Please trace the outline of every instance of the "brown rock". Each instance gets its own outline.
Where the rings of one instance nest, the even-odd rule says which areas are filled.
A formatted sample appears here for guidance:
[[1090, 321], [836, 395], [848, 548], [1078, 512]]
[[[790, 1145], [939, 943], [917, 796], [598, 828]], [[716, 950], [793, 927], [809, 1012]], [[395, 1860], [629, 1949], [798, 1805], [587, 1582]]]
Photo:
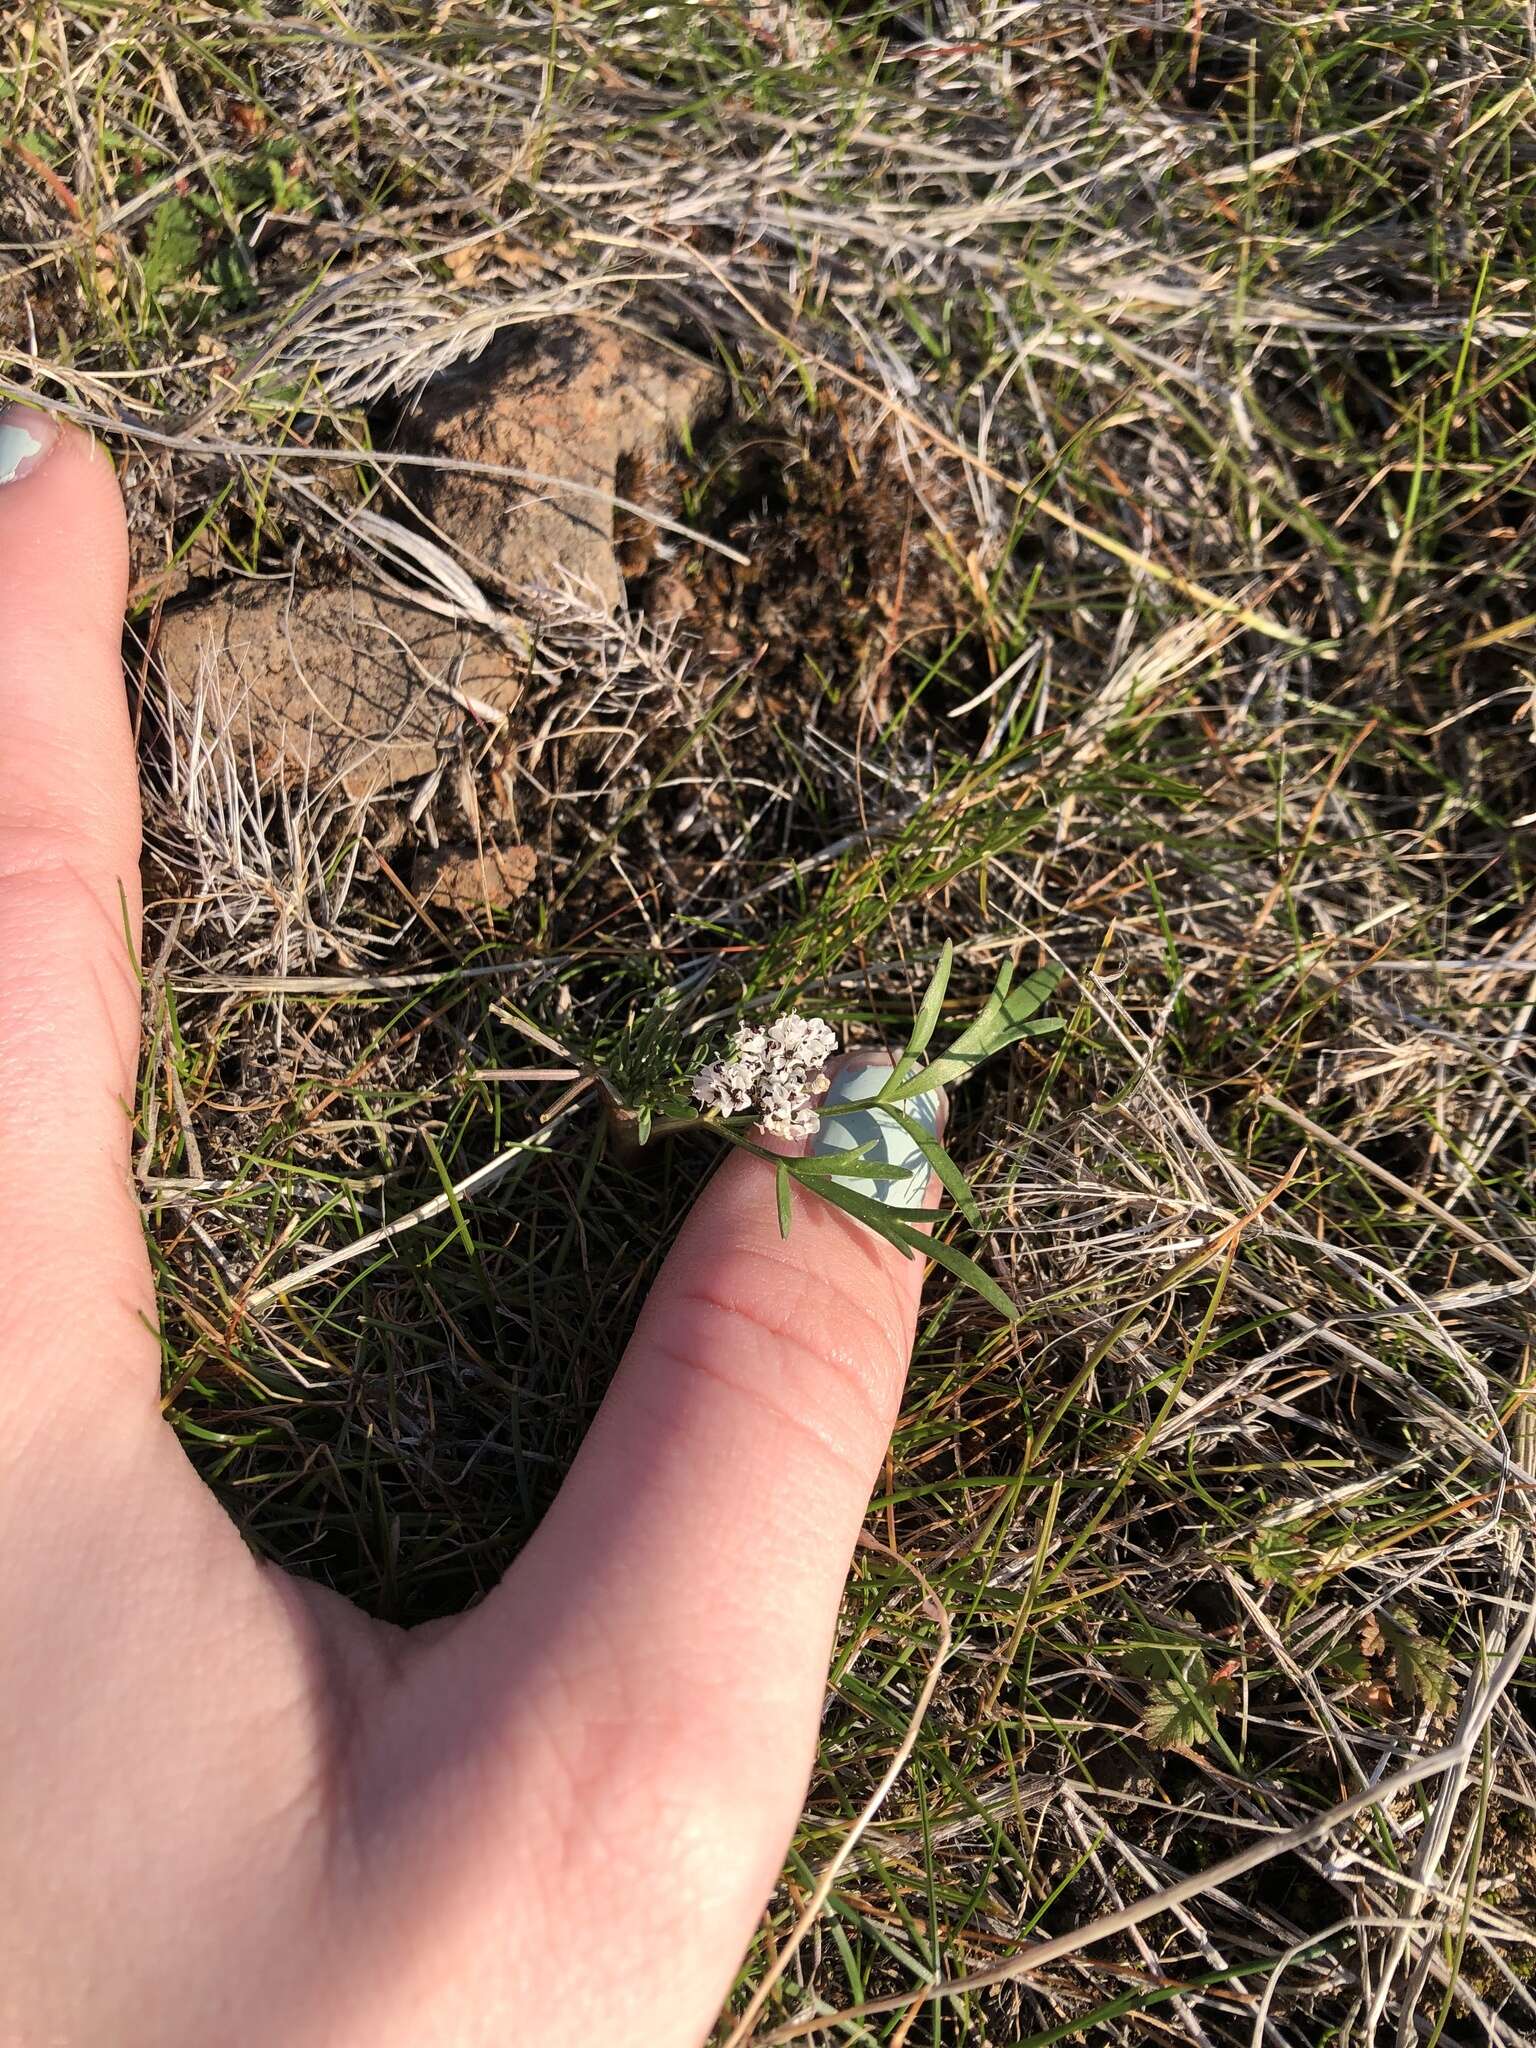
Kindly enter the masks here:
[[479, 358], [456, 367], [427, 386], [403, 425], [402, 438], [414, 451], [464, 462], [515, 468], [552, 481], [528, 484], [448, 470], [411, 472], [411, 490], [429, 519], [462, 550], [472, 571], [510, 595], [559, 588], [568, 576], [609, 610], [623, 599], [623, 577], [615, 549], [615, 496], [643, 502], [647, 495], [647, 471], [724, 402], [724, 381], [715, 368], [658, 342], [586, 319], [564, 318], [501, 331]]
[[481, 844], [449, 844], [418, 854], [414, 873], [415, 893], [426, 901], [467, 917], [503, 908], [526, 893], [536, 874], [537, 857], [533, 848], [518, 844], [502, 845], [488, 839]]
[[[419, 451], [465, 463], [512, 467], [557, 481], [538, 485], [446, 470], [412, 472], [412, 486], [427, 515], [465, 554], [473, 571], [507, 594], [558, 588], [568, 576], [609, 609], [624, 595], [620, 555], [637, 573], [649, 546], [645, 521], [627, 517], [616, 541], [614, 497], [644, 499], [647, 465], [666, 455], [693, 424], [723, 400], [724, 382], [712, 367], [662, 345], [586, 319], [562, 319], [503, 331], [482, 355], [435, 380], [420, 397], [402, 433]], [[339, 782], [358, 799], [429, 771], [443, 739], [468, 717], [463, 696], [505, 712], [518, 695], [518, 671], [500, 643], [384, 594], [355, 586], [304, 590], [264, 583], [239, 585], [165, 616], [156, 641], [161, 669], [183, 706], [207, 706], [253, 748], [259, 768]]]
[[317, 784], [335, 778], [355, 799], [424, 774], [435, 764], [440, 742], [478, 715], [461, 701], [467, 697], [496, 711], [508, 710], [518, 696], [519, 672], [501, 645], [403, 601], [356, 586], [305, 590], [264, 583], [234, 586], [209, 599], [165, 615], [155, 647], [163, 675], [183, 706], [224, 722], [264, 773], [279, 764]]

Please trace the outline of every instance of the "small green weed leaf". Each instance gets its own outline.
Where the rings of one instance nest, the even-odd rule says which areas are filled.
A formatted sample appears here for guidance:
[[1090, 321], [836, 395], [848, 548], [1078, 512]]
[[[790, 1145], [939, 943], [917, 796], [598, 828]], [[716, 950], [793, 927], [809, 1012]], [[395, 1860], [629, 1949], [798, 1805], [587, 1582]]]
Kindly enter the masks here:
[[792, 1181], [785, 1162], [780, 1160], [775, 1173], [778, 1226], [782, 1240], [789, 1238], [792, 1220]]
[[197, 270], [202, 247], [203, 225], [198, 212], [183, 198], [174, 195], [156, 207], [149, 220], [142, 263], [145, 290], [152, 296], [184, 280]]
[[1376, 1619], [1380, 1634], [1393, 1659], [1393, 1674], [1399, 1694], [1441, 1716], [1454, 1706], [1458, 1691], [1451, 1670], [1451, 1654], [1445, 1646], [1419, 1635], [1403, 1616], [1378, 1613]]
[[1213, 1739], [1217, 1731], [1217, 1711], [1231, 1700], [1231, 1684], [1212, 1680], [1203, 1652], [1196, 1646], [1161, 1647], [1159, 1660], [1164, 1666], [1163, 1675], [1151, 1678], [1142, 1727], [1147, 1740], [1156, 1747], [1193, 1751]]

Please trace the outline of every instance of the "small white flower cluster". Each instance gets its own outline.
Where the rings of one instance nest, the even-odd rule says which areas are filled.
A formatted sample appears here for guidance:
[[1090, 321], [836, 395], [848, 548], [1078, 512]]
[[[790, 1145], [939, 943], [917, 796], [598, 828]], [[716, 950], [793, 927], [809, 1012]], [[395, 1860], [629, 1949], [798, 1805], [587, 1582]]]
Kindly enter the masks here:
[[764, 1130], [787, 1139], [810, 1135], [819, 1125], [814, 1103], [824, 1084], [821, 1068], [836, 1047], [836, 1034], [822, 1019], [784, 1015], [763, 1029], [743, 1026], [732, 1039], [726, 1058], [704, 1066], [692, 1081], [693, 1098], [703, 1107], [729, 1116], [753, 1111]]

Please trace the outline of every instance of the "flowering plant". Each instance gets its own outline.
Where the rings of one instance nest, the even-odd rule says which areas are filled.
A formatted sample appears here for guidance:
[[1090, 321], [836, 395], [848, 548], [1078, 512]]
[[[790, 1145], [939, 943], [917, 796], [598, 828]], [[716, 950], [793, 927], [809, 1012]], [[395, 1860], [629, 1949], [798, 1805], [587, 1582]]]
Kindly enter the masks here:
[[725, 1059], [705, 1064], [693, 1078], [691, 1097], [704, 1108], [726, 1115], [753, 1113], [758, 1124], [769, 1133], [788, 1139], [814, 1134], [820, 1121], [814, 1102], [826, 1085], [822, 1069], [837, 1045], [836, 1034], [822, 1019], [785, 1014], [763, 1029], [744, 1027], [735, 1032]]
[[[826, 1101], [826, 1063], [838, 1042], [826, 1020], [784, 1012], [765, 1024], [739, 1022], [719, 1056], [690, 1066], [674, 1012], [655, 1002], [628, 1018], [611, 1038], [580, 1053], [504, 1001], [497, 1012], [545, 1049], [571, 1062], [557, 1077], [572, 1082], [558, 1114], [595, 1085], [605, 1105], [610, 1145], [633, 1160], [656, 1134], [695, 1133], [719, 1137], [772, 1163], [775, 1172], [779, 1225], [786, 1237], [792, 1225], [795, 1185], [855, 1217], [908, 1256], [920, 1254], [943, 1266], [1012, 1321], [1019, 1311], [993, 1279], [943, 1235], [943, 1212], [893, 1204], [892, 1191], [908, 1179], [907, 1162], [869, 1157], [876, 1141], [856, 1142], [873, 1115], [905, 1135], [914, 1171], [920, 1155], [961, 1216], [980, 1233], [984, 1222], [971, 1187], [923, 1114], [922, 1100], [959, 1083], [983, 1061], [1018, 1041], [1059, 1031], [1062, 1020], [1038, 1014], [1061, 979], [1061, 969], [1046, 965], [1015, 984], [1012, 963], [1005, 962], [982, 1009], [937, 1056], [924, 1058], [943, 1016], [954, 951], [945, 944], [904, 1048], [878, 1087], [852, 1099]], [[846, 1141], [785, 1157], [758, 1142], [761, 1131], [786, 1140], [812, 1136], [828, 1119], [859, 1119], [846, 1129]]]
[[966, 1178], [932, 1130], [913, 1114], [919, 1099], [955, 1085], [985, 1059], [1022, 1039], [1058, 1031], [1062, 1021], [1037, 1014], [1061, 979], [1058, 967], [1043, 967], [1015, 986], [1011, 963], [1005, 963], [982, 1011], [942, 1053], [924, 1063], [923, 1057], [940, 1021], [954, 953], [946, 943], [905, 1047], [879, 1090], [862, 1101], [817, 1107], [827, 1084], [823, 1066], [836, 1047], [836, 1035], [824, 1020], [785, 1013], [764, 1027], [739, 1025], [721, 1057], [706, 1062], [692, 1074], [691, 1097], [705, 1114], [696, 1120], [720, 1130], [730, 1141], [774, 1161], [780, 1230], [787, 1237], [792, 1223], [794, 1182], [846, 1211], [910, 1256], [919, 1251], [943, 1265], [1012, 1320], [1019, 1312], [995, 1281], [936, 1231], [930, 1235], [918, 1226], [941, 1220], [928, 1211], [897, 1208], [858, 1187], [859, 1180], [890, 1182], [890, 1165], [867, 1159], [873, 1140], [823, 1154], [781, 1157], [755, 1142], [754, 1128], [788, 1140], [814, 1134], [824, 1118], [881, 1115], [903, 1133], [973, 1229], [982, 1229], [981, 1214]]

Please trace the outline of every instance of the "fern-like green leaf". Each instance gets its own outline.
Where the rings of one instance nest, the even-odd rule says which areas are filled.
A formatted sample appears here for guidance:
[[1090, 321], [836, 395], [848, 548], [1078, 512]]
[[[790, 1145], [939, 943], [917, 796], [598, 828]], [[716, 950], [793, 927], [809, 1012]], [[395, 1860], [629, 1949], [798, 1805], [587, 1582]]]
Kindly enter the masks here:
[[1447, 1713], [1456, 1701], [1457, 1689], [1451, 1668], [1451, 1653], [1445, 1646], [1419, 1635], [1403, 1616], [1377, 1612], [1377, 1625], [1393, 1659], [1393, 1674], [1400, 1695], [1417, 1702], [1438, 1716]]
[[1159, 1658], [1164, 1671], [1150, 1682], [1142, 1727], [1147, 1740], [1156, 1747], [1193, 1751], [1216, 1736], [1218, 1711], [1230, 1695], [1230, 1685], [1212, 1682], [1203, 1652], [1196, 1646], [1163, 1649]]

